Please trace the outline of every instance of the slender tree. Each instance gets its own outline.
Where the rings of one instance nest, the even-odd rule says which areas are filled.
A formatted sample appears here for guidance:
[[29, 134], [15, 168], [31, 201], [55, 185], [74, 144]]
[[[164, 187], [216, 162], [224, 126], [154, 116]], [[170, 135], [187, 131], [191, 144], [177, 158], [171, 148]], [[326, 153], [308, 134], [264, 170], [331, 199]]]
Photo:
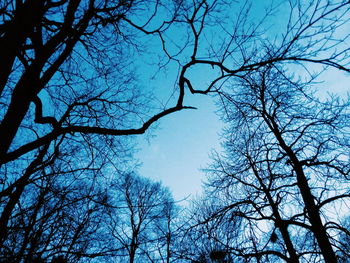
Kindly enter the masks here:
[[[349, 186], [348, 181], [349, 166], [346, 154], [349, 148], [346, 137], [348, 126], [347, 120], [349, 104], [334, 99], [322, 102], [312, 96], [312, 83], [293, 82], [280, 67], [268, 67], [255, 74], [245, 76], [232, 91], [218, 91], [222, 99], [224, 113], [231, 127], [228, 135], [232, 136], [226, 144], [229, 153], [228, 157], [230, 161], [217, 164], [219, 177], [213, 182], [219, 187], [221, 182], [251, 189], [240, 197], [243, 205], [252, 206], [253, 211], [259, 215], [253, 220], [271, 220], [281, 234], [290, 257], [288, 261], [294, 262], [302, 255], [316, 258], [319, 252], [326, 262], [337, 262], [335, 251], [336, 236], [331, 229], [331, 224], [339, 224], [339, 219], [331, 218], [329, 214], [334, 211], [330, 204], [336, 205], [346, 201], [349, 197]], [[302, 251], [296, 252], [288, 231], [291, 225], [301, 227], [305, 230], [310, 231], [315, 238], [318, 248], [312, 246], [311, 251]], [[248, 211], [243, 212], [243, 218], [251, 219]], [[284, 210], [283, 215], [289, 215], [286, 219], [279, 211], [279, 206]], [[241, 204], [236, 202], [228, 207], [233, 208]], [[253, 177], [250, 181], [248, 174]], [[296, 211], [291, 214], [287, 211]]]
[[242, 222], [240, 217], [237, 217], [235, 213], [228, 213], [224, 216], [218, 216], [218, 211], [220, 207], [224, 207], [228, 200], [215, 195], [209, 194], [192, 201], [191, 207], [186, 211], [187, 214], [182, 215], [184, 223], [181, 225], [179, 238], [177, 239], [179, 250], [177, 251], [179, 259], [185, 262], [196, 262], [200, 263], [219, 262], [241, 262], [233, 249], [239, 241], [238, 237], [240, 232], [242, 229]]
[[[164, 188], [161, 184], [138, 176], [134, 174], [128, 174], [124, 176], [114, 185], [112, 193], [115, 198], [111, 202], [115, 204], [115, 209], [111, 210], [110, 215], [110, 232], [115, 241], [116, 246], [121, 247], [128, 257], [121, 257], [122, 261], [134, 262], [147, 261], [151, 262], [166, 259], [165, 263], [170, 261], [171, 253], [171, 240], [169, 240], [172, 229], [169, 225], [174, 215], [170, 209], [174, 204], [168, 189]], [[165, 246], [160, 245], [165, 242]]]

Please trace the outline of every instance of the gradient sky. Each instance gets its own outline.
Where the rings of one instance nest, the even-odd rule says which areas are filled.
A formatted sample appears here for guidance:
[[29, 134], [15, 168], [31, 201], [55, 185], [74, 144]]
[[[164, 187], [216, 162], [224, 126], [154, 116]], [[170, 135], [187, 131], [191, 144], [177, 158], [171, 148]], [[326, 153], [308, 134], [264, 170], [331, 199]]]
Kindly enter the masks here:
[[214, 99], [208, 96], [198, 95], [193, 97], [191, 105], [197, 106], [198, 110], [187, 110], [176, 113], [166, 117], [161, 120], [158, 127], [153, 133], [155, 137], [150, 139], [148, 143], [145, 138], [141, 138], [140, 151], [137, 156], [143, 164], [140, 169], [140, 174], [157, 180], [161, 180], [164, 185], [169, 187], [177, 201], [190, 195], [194, 195], [200, 192], [201, 188], [201, 182], [205, 177], [203, 172], [198, 169], [202, 168], [206, 168], [210, 161], [209, 154], [212, 149], [220, 150], [219, 134], [223, 126], [223, 124], [215, 113]]

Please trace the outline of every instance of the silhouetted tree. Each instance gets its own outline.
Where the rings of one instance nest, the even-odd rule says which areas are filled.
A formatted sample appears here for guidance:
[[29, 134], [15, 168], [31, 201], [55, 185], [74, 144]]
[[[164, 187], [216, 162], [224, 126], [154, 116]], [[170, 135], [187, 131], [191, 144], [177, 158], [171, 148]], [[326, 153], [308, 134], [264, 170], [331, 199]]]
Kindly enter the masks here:
[[36, 257], [49, 262], [56, 254], [60, 255], [70, 262], [77, 262], [81, 258], [96, 255], [103, 254], [104, 250], [103, 246], [99, 247], [101, 231], [99, 229], [104, 221], [105, 206], [101, 205], [104, 201], [105, 193], [99, 184], [100, 170], [95, 167], [84, 166], [80, 173], [75, 169], [70, 171], [64, 166], [61, 174], [58, 166], [60, 162], [56, 161], [54, 166], [39, 171], [32, 176], [30, 185], [25, 188], [22, 198], [14, 209], [8, 224], [7, 238], [0, 259], [9, 262], [32, 262]]
[[[108, 151], [110, 157], [118, 158], [118, 151], [122, 152], [123, 148], [119, 146], [122, 140], [107, 136], [127, 135], [144, 133], [149, 126], [160, 118], [170, 113], [186, 108], [182, 105], [183, 95], [179, 97], [174, 107], [164, 108], [158, 112], [148, 114], [146, 105], [148, 102], [146, 97], [142, 97], [136, 81], [132, 56], [139, 46], [136, 34], [151, 35], [162, 43], [162, 35], [180, 13], [179, 3], [172, 1], [163, 4], [158, 1], [96, 1], [92, 0], [76, 1], [28, 1], [2, 1], [0, 5], [0, 52], [1, 64], [0, 89], [2, 110], [0, 114], [0, 155], [1, 175], [4, 182], [1, 193], [0, 240], [1, 250], [8, 237], [8, 227], [12, 216], [22, 197], [26, 187], [33, 183], [32, 177], [40, 170], [44, 170], [49, 163], [56, 160], [53, 156], [65, 159], [66, 149], [70, 147], [72, 154], [83, 154], [84, 149], [94, 149], [96, 154], [103, 154]], [[161, 16], [164, 23], [159, 25], [148, 25]], [[136, 26], [135, 22], [142, 23], [140, 16], [149, 21], [143, 26]], [[89, 164], [90, 156], [79, 165]], [[67, 164], [72, 159], [66, 158]]]
[[347, 154], [349, 147], [347, 132], [348, 126], [349, 103], [334, 98], [323, 102], [313, 96], [315, 86], [311, 82], [294, 81], [282, 68], [271, 66], [245, 76], [231, 88], [223, 89], [218, 92], [221, 98], [224, 117], [228, 123], [226, 147], [227, 154], [222, 161], [220, 157], [213, 166], [210, 184], [214, 192], [221, 192], [229, 197], [232, 203], [217, 213], [229, 210], [238, 211], [254, 235], [249, 237], [254, 243], [249, 247], [257, 251], [248, 252], [247, 247], [242, 253], [242, 257], [256, 257], [258, 262], [265, 255], [274, 255], [289, 262], [298, 262], [298, 258], [317, 260], [320, 254], [326, 262], [336, 262], [335, 248], [337, 243], [337, 233], [335, 226], [340, 224], [340, 217], [332, 215], [337, 212], [334, 208], [349, 200], [349, 162]]
[[184, 223], [181, 227], [181, 232], [177, 241], [179, 247], [177, 252], [179, 258], [185, 262], [198, 262], [202, 263], [217, 262], [240, 262], [239, 258], [235, 257], [235, 253], [232, 249], [239, 241], [238, 237], [242, 227], [241, 224], [241, 219], [233, 213], [229, 213], [224, 216], [219, 217], [217, 214], [219, 207], [225, 207], [225, 203], [229, 200], [218, 198], [220, 197], [209, 194], [195, 200], [193, 200], [190, 208], [186, 211], [187, 215], [182, 215]]
[[[172, 251], [172, 228], [171, 224], [173, 219], [175, 210], [175, 205], [168, 189], [163, 187], [160, 183], [132, 174], [127, 174], [117, 181], [113, 186], [111, 203], [115, 204], [115, 208], [111, 210], [109, 214], [110, 218], [109, 228], [114, 241], [115, 246], [121, 248], [120, 260], [124, 262], [126, 260], [131, 263], [144, 261], [153, 262], [170, 262]], [[126, 257], [122, 257], [123, 253]]]

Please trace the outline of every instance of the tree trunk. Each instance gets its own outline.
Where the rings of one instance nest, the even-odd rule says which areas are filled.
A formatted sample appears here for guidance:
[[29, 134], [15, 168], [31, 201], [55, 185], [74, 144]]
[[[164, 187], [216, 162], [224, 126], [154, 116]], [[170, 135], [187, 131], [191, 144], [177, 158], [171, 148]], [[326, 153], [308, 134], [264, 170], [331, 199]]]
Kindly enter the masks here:
[[289, 254], [289, 262], [294, 263], [299, 263], [299, 261], [297, 253], [294, 247], [289, 234], [288, 229], [288, 225], [285, 224], [279, 212], [278, 207], [278, 206], [274, 201], [271, 195], [270, 191], [266, 186], [261, 178], [253, 160], [248, 156], [248, 160], [256, 178], [259, 182], [259, 183], [262, 188], [262, 190], [266, 196], [270, 206], [272, 210], [273, 215], [275, 218], [275, 224], [276, 226], [279, 230], [281, 234]]
[[308, 215], [312, 230], [317, 241], [322, 254], [324, 258], [325, 262], [332, 263], [337, 263], [337, 258], [330, 242], [325, 228], [322, 222], [320, 214], [319, 209], [315, 203], [314, 198], [311, 192], [310, 186], [308, 184], [307, 179], [304, 173], [303, 166], [292, 149], [288, 146], [284, 140], [276, 122], [275, 122], [271, 116], [265, 116], [265, 120], [279, 143], [281, 148], [284, 150], [290, 160], [294, 170], [296, 174], [297, 184], [303, 199], [304, 204]]
[[[5, 29], [4, 35], [0, 39], [0, 97], [3, 91], [11, 73], [14, 61], [19, 54], [25, 41], [29, 34], [33, 31], [35, 26], [41, 19], [42, 9], [44, 1], [29, 0], [22, 4], [21, 1], [16, 1], [16, 9], [14, 17], [9, 21], [5, 22], [3, 25]], [[28, 12], [29, 9], [32, 12]]]

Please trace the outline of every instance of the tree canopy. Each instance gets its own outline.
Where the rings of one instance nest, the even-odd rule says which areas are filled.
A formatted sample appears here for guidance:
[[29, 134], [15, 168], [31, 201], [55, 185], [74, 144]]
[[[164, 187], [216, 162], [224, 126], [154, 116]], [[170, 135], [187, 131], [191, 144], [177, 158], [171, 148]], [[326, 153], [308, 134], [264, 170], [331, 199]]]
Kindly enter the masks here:
[[[316, 95], [327, 71], [349, 75], [349, 1], [301, 0], [255, 2], [213, 0], [2, 0], [0, 6], [0, 262], [82, 262], [97, 261], [202, 262], [245, 262], [284, 261], [289, 262], [316, 261], [337, 262], [349, 256], [347, 221], [345, 216], [338, 214], [338, 207], [347, 207], [349, 171], [349, 105], [347, 99], [333, 97], [326, 99]], [[143, 134], [162, 118], [179, 111], [195, 108], [186, 104], [187, 98], [197, 94], [213, 96], [228, 127], [224, 133], [226, 154], [216, 156], [209, 171], [205, 195], [194, 207], [196, 214], [178, 217], [182, 210], [177, 207], [168, 190], [159, 183], [137, 176], [137, 163], [133, 156], [135, 149], [134, 135]]]

